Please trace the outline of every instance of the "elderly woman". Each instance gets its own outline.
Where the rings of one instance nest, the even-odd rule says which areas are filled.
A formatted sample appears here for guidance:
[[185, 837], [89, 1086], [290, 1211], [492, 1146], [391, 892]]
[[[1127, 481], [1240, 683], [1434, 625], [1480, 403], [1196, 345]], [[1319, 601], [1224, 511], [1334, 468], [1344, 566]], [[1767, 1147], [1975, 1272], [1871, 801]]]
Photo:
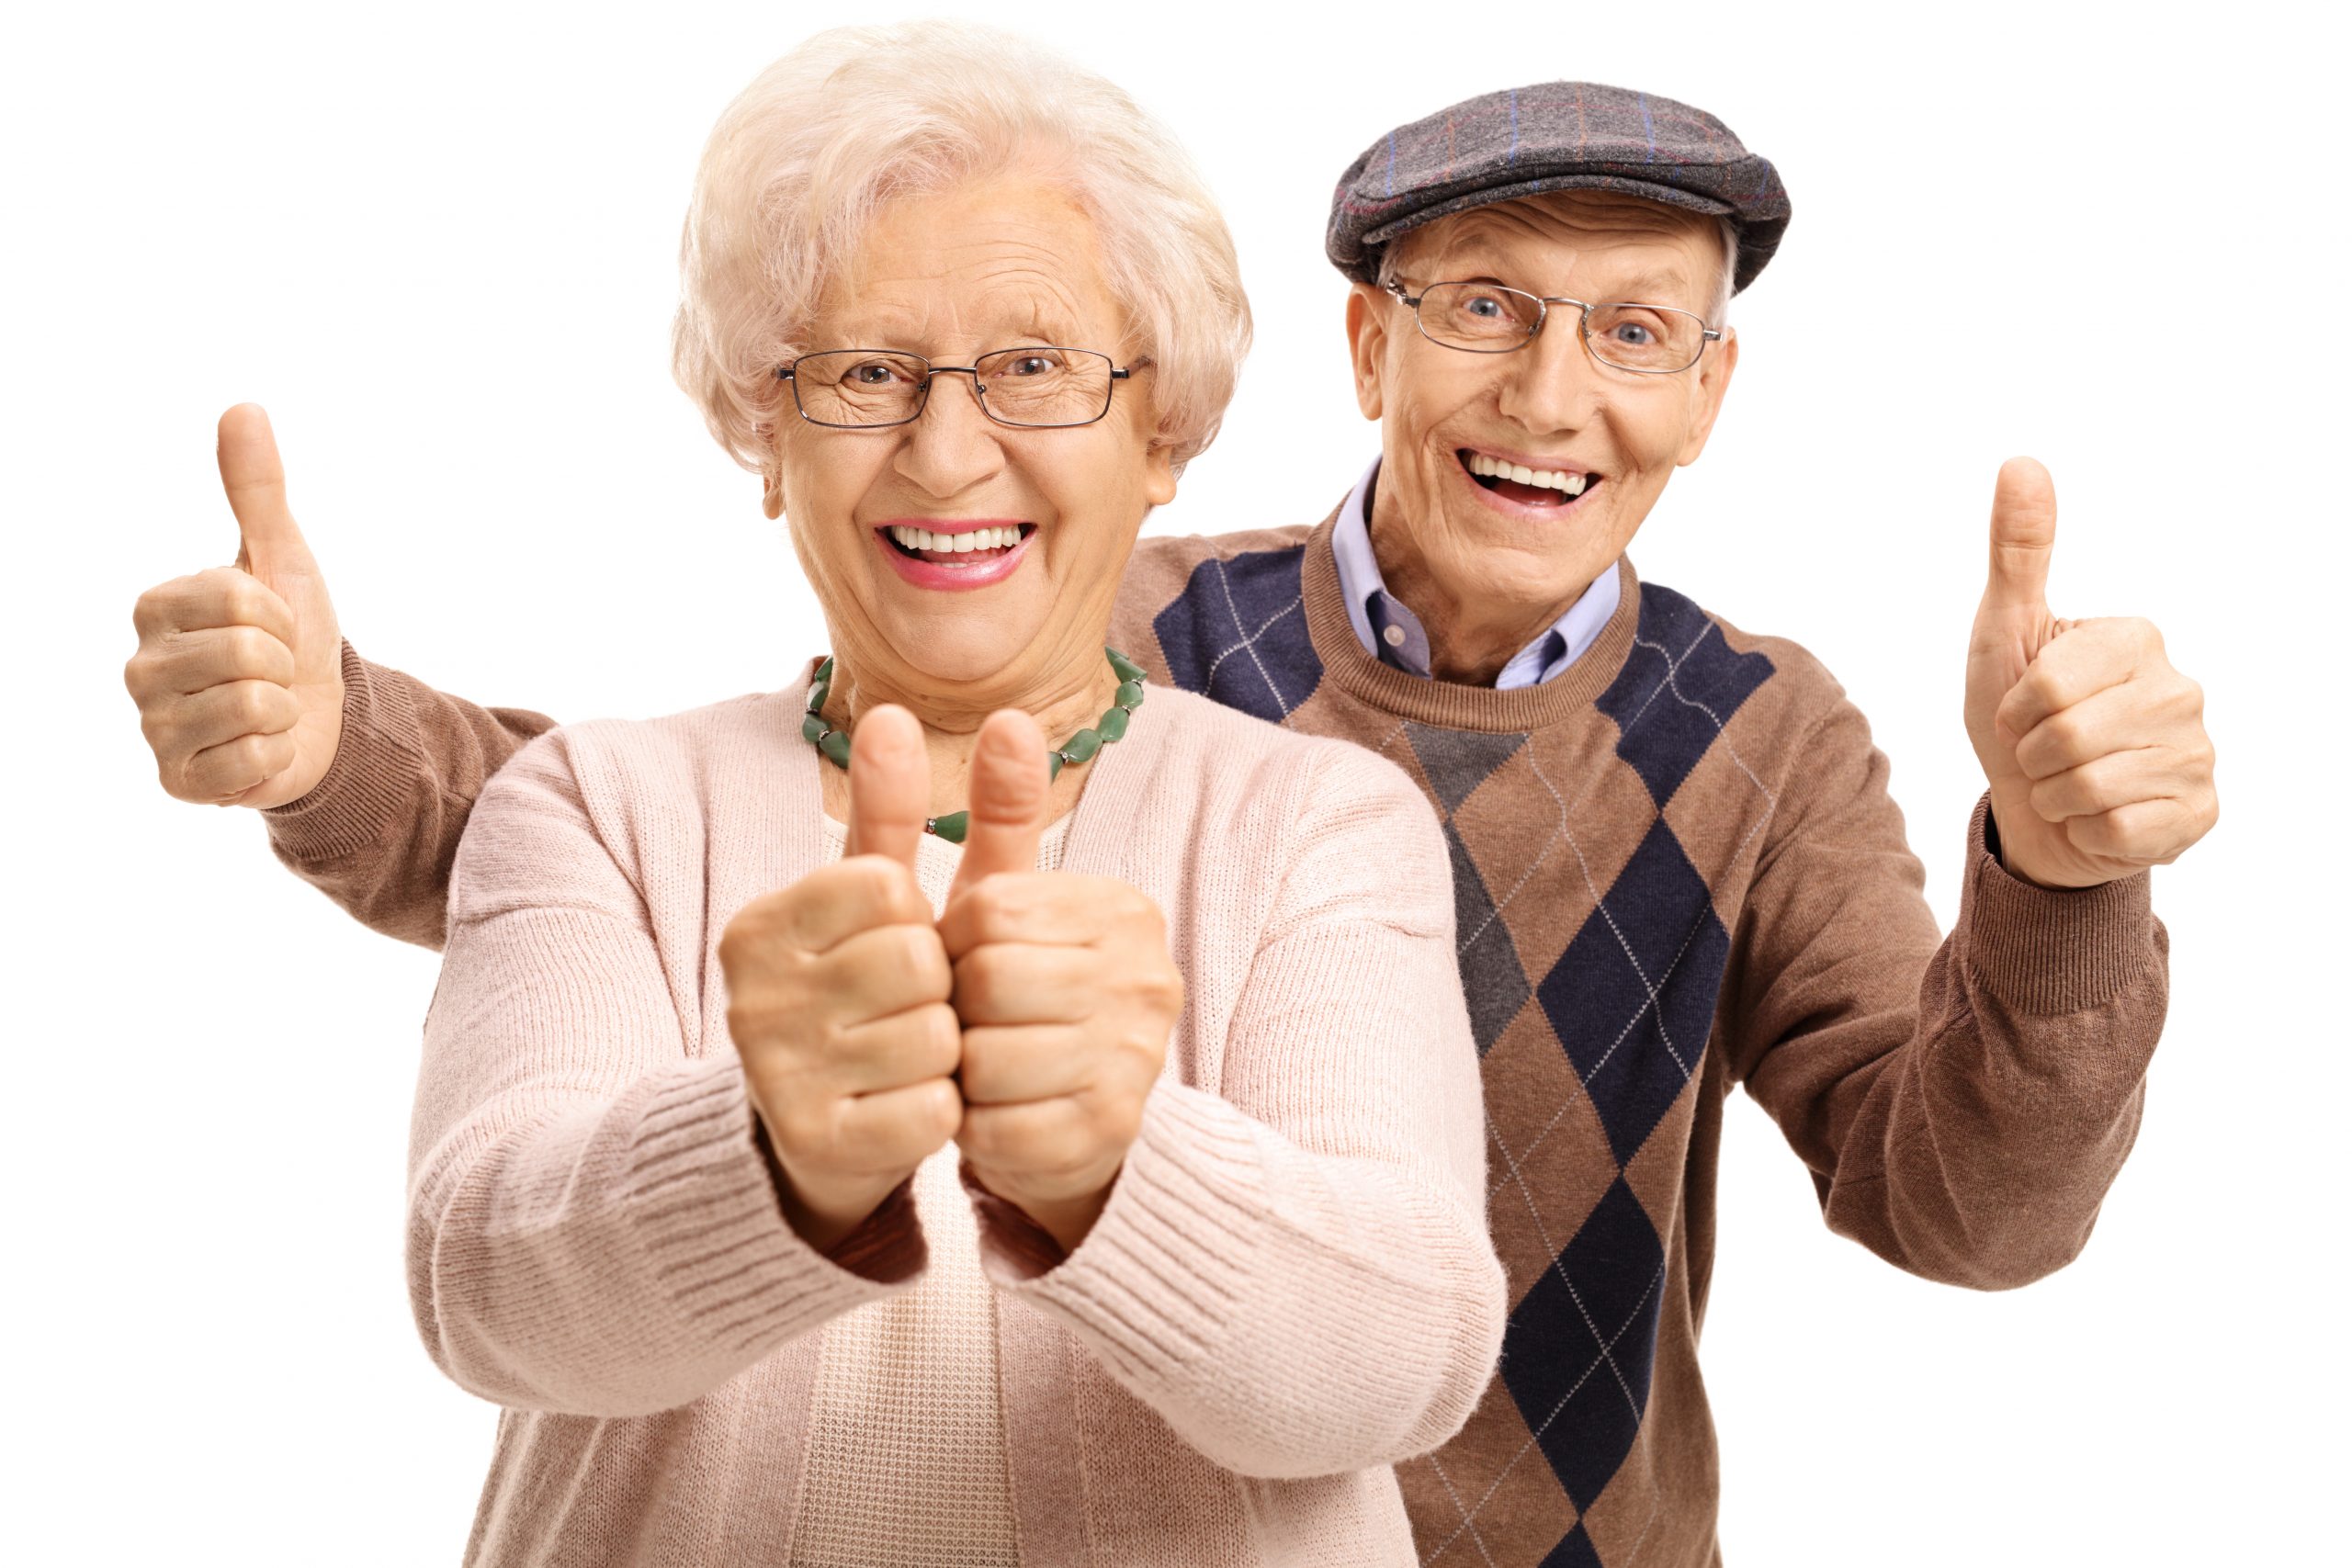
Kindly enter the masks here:
[[1483, 1224], [1477, 1067], [1452, 961], [1449, 867], [1437, 826], [1403, 773], [1358, 748], [1294, 735], [1143, 680], [1103, 639], [1116, 583], [1143, 519], [1215, 432], [1249, 332], [1227, 230], [1171, 141], [1110, 85], [1000, 35], [927, 28], [824, 34], [764, 72], [721, 118], [700, 169], [685, 237], [676, 368], [726, 447], [758, 470], [823, 606], [830, 639], [789, 688], [650, 722], [581, 724], [532, 742], [484, 790], [459, 850], [414, 1119], [409, 1255], [415, 1314], [435, 1359], [461, 1385], [505, 1406], [469, 1561], [497, 1563], [1365, 1563], [1411, 1561], [1392, 1461], [1431, 1449], [1462, 1425], [1487, 1381], [1505, 1307]]

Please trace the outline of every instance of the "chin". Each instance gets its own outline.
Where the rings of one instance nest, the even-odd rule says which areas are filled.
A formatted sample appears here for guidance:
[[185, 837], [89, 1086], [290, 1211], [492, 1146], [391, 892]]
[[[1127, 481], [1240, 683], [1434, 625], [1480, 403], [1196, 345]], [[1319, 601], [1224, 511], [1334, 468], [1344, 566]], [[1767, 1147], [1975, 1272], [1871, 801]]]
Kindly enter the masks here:
[[893, 649], [910, 669], [946, 685], [984, 684], [1003, 672], [1038, 637], [1041, 627], [1012, 626], [996, 617], [967, 615], [944, 615], [893, 628], [890, 639]]

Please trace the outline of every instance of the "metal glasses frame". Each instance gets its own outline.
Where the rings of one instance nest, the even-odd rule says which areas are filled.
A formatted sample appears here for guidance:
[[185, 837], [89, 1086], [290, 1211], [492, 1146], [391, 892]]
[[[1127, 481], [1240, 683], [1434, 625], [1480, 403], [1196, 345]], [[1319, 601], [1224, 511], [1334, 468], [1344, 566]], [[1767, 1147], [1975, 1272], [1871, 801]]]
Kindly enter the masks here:
[[[1542, 297], [1519, 289], [1478, 280], [1453, 280], [1427, 285], [1419, 295], [1408, 294], [1404, 285], [1393, 280], [1380, 286], [1413, 310], [1419, 333], [1435, 344], [1459, 352], [1480, 354], [1513, 353], [1534, 340], [1548, 320], [1548, 306], [1553, 303], [1571, 304], [1579, 309], [1578, 335], [1589, 355], [1607, 367], [1639, 375], [1681, 374], [1698, 364], [1708, 343], [1723, 341], [1723, 332], [1707, 326], [1702, 315], [1679, 308], [1628, 301], [1587, 302], [1567, 297]], [[1536, 302], [1539, 310], [1524, 338], [1498, 348], [1470, 348], [1432, 336], [1419, 316], [1420, 303], [1430, 290], [1456, 285], [1474, 285]], [[1670, 369], [1648, 368], [1623, 365], [1600, 355], [1593, 346], [1588, 327], [1591, 310], [1620, 306], [1685, 315], [1699, 322], [1702, 335], [1698, 350], [1687, 363]]]
[[[800, 356], [776, 368], [777, 378], [792, 383], [795, 405], [803, 421], [824, 428], [865, 430], [895, 428], [919, 420], [926, 407], [933, 379], [940, 374], [966, 374], [972, 378], [971, 385], [983, 413], [993, 422], [1012, 429], [1077, 428], [1098, 422], [1108, 414], [1116, 384], [1153, 363], [1146, 357], [1128, 367], [1117, 367], [1109, 355], [1066, 345], [1023, 344], [978, 355], [972, 366], [935, 366], [927, 357], [909, 351], [865, 348], [826, 350]], [[1112, 365], [1102, 407], [1089, 419], [1048, 423], [1031, 423], [1001, 417], [988, 403], [987, 389], [978, 379], [978, 360], [1004, 355], [1040, 351], [1085, 355]], [[912, 412], [904, 419], [876, 423], [846, 423], [819, 420], [810, 414], [802, 402], [794, 369], [801, 361], [835, 354], [884, 355], [920, 362], [926, 371]]]

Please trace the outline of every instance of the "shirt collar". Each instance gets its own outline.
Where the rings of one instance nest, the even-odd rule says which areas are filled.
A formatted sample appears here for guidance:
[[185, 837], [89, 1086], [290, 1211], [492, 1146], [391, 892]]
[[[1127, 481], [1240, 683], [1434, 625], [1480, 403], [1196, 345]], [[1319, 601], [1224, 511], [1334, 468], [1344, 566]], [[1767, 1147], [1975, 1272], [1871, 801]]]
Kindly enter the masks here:
[[[1371, 545], [1368, 519], [1380, 465], [1376, 457], [1358, 480], [1336, 519], [1332, 541], [1337, 575], [1351, 624], [1365, 650], [1385, 663], [1427, 680], [1430, 672], [1428, 637], [1419, 616], [1387, 592]], [[1548, 682], [1565, 671], [1592, 645], [1613, 615], [1620, 600], [1619, 574], [1612, 561], [1552, 626], [1510, 660], [1497, 678], [1496, 690], [1516, 689]]]

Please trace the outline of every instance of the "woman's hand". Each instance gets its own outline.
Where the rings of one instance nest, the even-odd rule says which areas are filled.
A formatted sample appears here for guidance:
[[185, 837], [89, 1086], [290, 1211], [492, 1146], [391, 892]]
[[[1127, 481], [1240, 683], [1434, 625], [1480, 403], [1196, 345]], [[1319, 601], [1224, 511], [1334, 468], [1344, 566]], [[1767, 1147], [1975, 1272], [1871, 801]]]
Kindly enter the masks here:
[[140, 645], [123, 671], [166, 793], [188, 802], [266, 807], [300, 800], [324, 777], [339, 746], [344, 698], [339, 626], [322, 575], [287, 505], [283, 470], [266, 417], [257, 406], [239, 405], [220, 420], [218, 456], [223, 486], [241, 532], [236, 565], [209, 570], [148, 589], [133, 608]]
[[962, 1023], [963, 1123], [956, 1139], [983, 1186], [1024, 1211], [1068, 1250], [1076, 1248], [1098, 1217], [1140, 1126], [1145, 1101], [1159, 1075], [1183, 993], [1160, 911], [1145, 895], [1122, 881], [1034, 870], [1049, 797], [1043, 734], [1026, 714], [1002, 713], [990, 717], [974, 750], [967, 849], [937, 931], [954, 970], [954, 1007]]
[[729, 1026], [743, 1062], [750, 1095], [786, 1178], [781, 1193], [787, 1219], [808, 1244], [824, 1251], [850, 1232], [956, 1131], [964, 1109], [954, 1077], [961, 1049], [947, 960], [912, 867], [929, 797], [928, 761], [918, 723], [904, 709], [884, 705], [861, 718], [852, 743], [850, 838], [843, 860], [749, 903], [727, 924], [718, 950], [729, 994]]

